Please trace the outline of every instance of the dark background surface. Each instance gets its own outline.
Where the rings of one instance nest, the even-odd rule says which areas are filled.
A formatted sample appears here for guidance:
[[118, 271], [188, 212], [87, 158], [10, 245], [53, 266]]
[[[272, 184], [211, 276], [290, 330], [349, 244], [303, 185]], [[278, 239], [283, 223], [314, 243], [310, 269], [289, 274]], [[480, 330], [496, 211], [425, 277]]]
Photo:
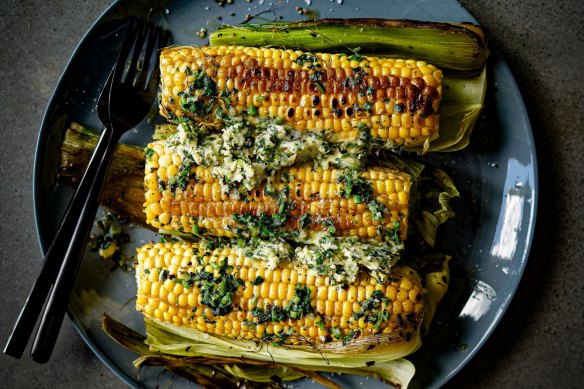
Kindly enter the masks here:
[[[538, 220], [530, 259], [518, 291], [502, 321], [479, 353], [447, 386], [454, 388], [573, 388], [582, 387], [584, 380], [584, 175], [584, 9], [581, 1], [466, 1], [461, 2], [490, 33], [491, 42], [502, 51], [521, 89], [529, 114], [537, 147], [540, 181]], [[32, 177], [35, 143], [43, 113], [60, 75], [81, 37], [111, 2], [102, 0], [56, 1], [17, 1], [1, 0], [0, 8], [0, 115], [2, 119], [0, 147], [0, 216], [0, 282], [3, 292], [0, 309], [0, 342], [3, 347], [23, 301], [37, 274], [40, 252], [36, 237], [32, 204]], [[83, 387], [118, 388], [126, 387], [86, 346], [66, 318], [52, 359], [48, 364], [38, 365], [27, 358], [18, 361], [0, 354], [0, 388], [79, 388]]]

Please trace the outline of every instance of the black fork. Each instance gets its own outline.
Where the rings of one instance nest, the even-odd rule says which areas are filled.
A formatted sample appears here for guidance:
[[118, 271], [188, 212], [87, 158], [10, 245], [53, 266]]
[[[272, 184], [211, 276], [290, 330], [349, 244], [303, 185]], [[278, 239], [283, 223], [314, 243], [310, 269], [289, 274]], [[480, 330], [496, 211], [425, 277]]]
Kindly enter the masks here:
[[89, 164], [75, 193], [57, 233], [48, 250], [41, 271], [36, 280], [23, 307], [5, 348], [4, 353], [17, 358], [21, 358], [48, 295], [48, 301], [30, 355], [36, 362], [43, 363], [49, 360], [57, 338], [86, 246], [100, 200], [102, 191], [116, 146], [122, 135], [142, 121], [149, 112], [157, 93], [159, 77], [157, 69], [158, 53], [159, 49], [165, 46], [169, 37], [168, 32], [138, 19], [132, 19], [127, 26], [122, 47], [117, 60], [98, 99], [97, 110], [104, 127]]

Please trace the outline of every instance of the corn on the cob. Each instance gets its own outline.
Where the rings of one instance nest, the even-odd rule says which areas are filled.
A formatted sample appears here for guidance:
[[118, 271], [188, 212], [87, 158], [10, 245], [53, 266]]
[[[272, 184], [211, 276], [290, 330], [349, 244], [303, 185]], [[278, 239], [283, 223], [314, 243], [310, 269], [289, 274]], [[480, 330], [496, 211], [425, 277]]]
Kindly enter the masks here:
[[[313, 170], [312, 166], [282, 168], [272, 179], [272, 185], [276, 192], [286, 193], [285, 224], [281, 226], [283, 231], [296, 231], [302, 227], [308, 234], [334, 225], [336, 236], [357, 236], [365, 238], [381, 238], [387, 230], [400, 231], [400, 240], [406, 239], [409, 196], [411, 177], [407, 174], [380, 167], [368, 168], [360, 176], [371, 188], [370, 197], [380, 206], [380, 212], [375, 214], [368, 203], [356, 201], [354, 197], [341, 196], [345, 184], [339, 180], [345, 172], [339, 169]], [[263, 214], [270, 216], [282, 212], [281, 196], [266, 194], [264, 184], [242, 199], [234, 199], [222, 192], [219, 180], [212, 176], [210, 170], [202, 166], [185, 166], [180, 155], [169, 150], [161, 140], [147, 146], [153, 152], [146, 161], [145, 171], [145, 204], [146, 222], [156, 228], [190, 233], [194, 230], [205, 229], [209, 235], [233, 237], [233, 228], [240, 226], [234, 219], [235, 214], [249, 214], [258, 217]], [[301, 220], [303, 216], [309, 221], [302, 225]]]
[[240, 338], [272, 340], [276, 337], [282, 342], [294, 344], [306, 340], [313, 344], [375, 334], [382, 334], [408, 341], [419, 328], [424, 312], [421, 281], [415, 272], [407, 267], [395, 266], [384, 283], [380, 285], [363, 271], [357, 281], [344, 288], [329, 286], [329, 277], [314, 275], [302, 266], [283, 263], [275, 270], [266, 269], [266, 262], [249, 259], [227, 247], [208, 251], [194, 243], [156, 243], [139, 248], [137, 255], [137, 309], [149, 317], [180, 326], [189, 326], [207, 333]]
[[213, 47], [174, 47], [163, 50], [160, 59], [162, 87], [160, 113], [173, 122], [186, 118], [205, 123], [220, 124], [219, 118], [224, 114], [239, 114], [243, 112], [261, 117], [281, 117], [301, 131], [321, 131], [330, 132], [334, 141], [356, 140], [367, 127], [373, 139], [406, 146], [420, 145], [438, 136], [438, 111], [442, 93], [442, 72], [434, 66], [422, 61], [330, 54], [313, 54], [296, 51], [267, 48], [217, 46]]

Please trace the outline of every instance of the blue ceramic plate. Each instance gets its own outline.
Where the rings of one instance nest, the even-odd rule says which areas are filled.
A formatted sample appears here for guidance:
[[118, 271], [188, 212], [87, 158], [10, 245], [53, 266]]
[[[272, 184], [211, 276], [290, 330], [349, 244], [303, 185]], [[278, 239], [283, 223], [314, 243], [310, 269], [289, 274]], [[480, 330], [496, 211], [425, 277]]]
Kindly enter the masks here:
[[[518, 285], [527, 260], [534, 228], [537, 193], [537, 170], [534, 143], [525, 107], [513, 76], [500, 54], [495, 50], [489, 61], [489, 87], [485, 112], [476, 126], [471, 146], [462, 152], [430, 156], [430, 161], [446, 170], [455, 179], [463, 198], [454, 204], [458, 215], [440, 237], [454, 255], [452, 284], [431, 333], [420, 350], [410, 357], [418, 369], [411, 387], [439, 387], [449, 380], [478, 350], [490, 335], [508, 306]], [[56, 183], [54, 178], [59, 162], [59, 146], [68, 123], [72, 120], [98, 130], [101, 126], [95, 111], [95, 102], [119, 48], [118, 34], [123, 27], [122, 19], [129, 15], [148, 15], [171, 30], [176, 44], [205, 44], [196, 34], [203, 27], [212, 30], [222, 23], [238, 24], [247, 15], [274, 8], [262, 16], [272, 19], [281, 15], [286, 21], [301, 18], [293, 7], [306, 5], [305, 1], [239, 1], [221, 8], [215, 1], [159, 1], [136, 0], [115, 2], [96, 22], [81, 42], [63, 75], [47, 109], [39, 136], [35, 166], [34, 192], [38, 233], [41, 246], [46, 251], [72, 191]], [[132, 298], [136, 295], [133, 274], [112, 270], [90, 252], [83, 262], [69, 312], [81, 336], [99, 357], [123, 380], [133, 386], [151, 387], [173, 381], [173, 387], [180, 388], [188, 384], [154, 368], [138, 371], [131, 365], [135, 355], [123, 349], [108, 338], [100, 329], [100, 317], [104, 311], [135, 329], [143, 330], [141, 315], [135, 312]], [[321, 17], [382, 17], [454, 22], [477, 21], [455, 0], [432, 2], [421, 0], [388, 1], [362, 0], [327, 1], [313, 1], [310, 8], [318, 10]], [[153, 126], [143, 122], [122, 140], [127, 143], [144, 145], [152, 135]], [[157, 237], [154, 233], [135, 227], [131, 231], [134, 247]], [[363, 378], [335, 376], [343, 385], [356, 386]], [[306, 379], [301, 386], [312, 387], [312, 383]]]

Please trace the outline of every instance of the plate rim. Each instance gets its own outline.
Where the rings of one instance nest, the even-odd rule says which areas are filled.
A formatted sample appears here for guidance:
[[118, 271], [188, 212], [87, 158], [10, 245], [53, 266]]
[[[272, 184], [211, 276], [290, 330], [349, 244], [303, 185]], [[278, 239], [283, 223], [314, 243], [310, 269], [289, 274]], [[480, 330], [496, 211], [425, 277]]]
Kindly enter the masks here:
[[[531, 152], [533, 175], [533, 197], [531, 205], [528, 209], [530, 210], [529, 230], [526, 235], [525, 248], [520, 256], [521, 262], [519, 270], [516, 275], [517, 282], [512, 284], [509, 289], [510, 293], [506, 295], [495, 316], [489, 325], [488, 330], [483, 334], [473, 349], [469, 351], [466, 356], [457, 367], [444, 376], [437, 385], [440, 387], [444, 385], [460, 372], [482, 349], [484, 345], [489, 339], [497, 328], [512, 302], [525, 272], [530, 255], [537, 223], [537, 219], [539, 199], [539, 172], [537, 152], [533, 130], [523, 95], [518, 85], [514, 74], [501, 51], [491, 42], [489, 42], [490, 58], [494, 56], [499, 59], [498, 66], [502, 67], [504, 71], [508, 73], [513, 92], [517, 94], [522, 108], [519, 113], [528, 130], [528, 143], [531, 144]], [[463, 7], [467, 13], [471, 13]]]
[[[516, 276], [517, 282], [513, 283], [495, 315], [489, 324], [488, 330], [481, 335], [479, 340], [454, 369], [443, 375], [440, 379], [433, 383], [432, 387], [440, 387], [444, 385], [460, 372], [480, 351], [498, 326], [510, 306], [525, 272], [531, 251], [537, 222], [539, 198], [539, 170], [537, 152], [533, 130], [523, 95], [518, 85], [515, 77], [504, 56], [492, 42], [489, 42], [490, 58], [495, 57], [499, 59], [499, 65], [508, 73], [512, 91], [517, 94], [521, 107], [519, 114], [524, 122], [527, 130], [527, 141], [531, 146], [531, 168], [533, 172], [533, 195], [531, 206], [525, 209], [529, 209], [529, 230], [526, 234], [525, 247], [520, 256], [521, 261]], [[35, 154], [33, 164], [33, 207], [37, 240], [44, 257], [49, 243], [41, 238], [40, 192], [42, 172], [41, 157], [47, 155], [43, 150], [50, 131], [52, 110], [60, 96], [56, 94], [62, 87], [73, 63], [77, 58], [86, 42], [99, 25], [126, 0], [114, 0], [95, 20], [84, 34], [72, 52], [53, 90], [44, 112], [36, 141]], [[118, 377], [125, 383], [131, 387], [143, 387], [142, 383], [127, 375], [87, 333], [80, 322], [68, 309], [67, 313], [71, 323], [84, 342], [100, 360]], [[472, 14], [457, 0], [450, 0], [459, 4], [474, 24], [479, 24]]]

